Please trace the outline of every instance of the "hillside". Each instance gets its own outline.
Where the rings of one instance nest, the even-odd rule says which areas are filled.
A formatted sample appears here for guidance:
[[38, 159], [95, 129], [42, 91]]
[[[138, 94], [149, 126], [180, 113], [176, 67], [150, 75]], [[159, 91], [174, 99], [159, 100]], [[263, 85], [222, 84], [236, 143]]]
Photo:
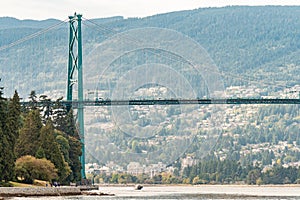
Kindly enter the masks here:
[[[254, 80], [274, 81], [280, 81], [285, 82], [289, 80], [288, 84], [292, 85], [297, 84], [299, 79], [293, 75], [299, 74], [299, 68], [295, 67], [300, 63], [298, 57], [296, 56], [299, 50], [300, 28], [299, 15], [300, 7], [235, 7], [217, 8], [201, 9], [163, 14], [140, 19], [135, 18], [118, 21], [105, 25], [114, 30], [122, 31], [134, 28], [149, 27], [156, 27], [172, 29], [187, 35], [195, 40], [206, 49], [220, 70], [225, 72], [243, 76], [247, 75]], [[229, 80], [228, 85], [237, 84], [242, 84], [236, 80]], [[283, 74], [279, 77], [274, 75], [277, 73]], [[272, 80], [268, 77], [274, 78]]]
[[[299, 15], [300, 7], [233, 7], [200, 9], [162, 14], [144, 18], [133, 18], [125, 19], [121, 17], [117, 17], [102, 19], [93, 19], [92, 21], [100, 25], [93, 28], [87, 21], [83, 26], [84, 61], [88, 59], [89, 54], [99, 43], [117, 33], [136, 28], [149, 27], [157, 27], [175, 30], [190, 37], [199, 43], [208, 53], [221, 72], [226, 86], [237, 85], [247, 85], [256, 84], [265, 87], [264, 83], [271, 85], [270, 90], [274, 91], [277, 85], [284, 86], [292, 86], [299, 83], [299, 58], [297, 54], [299, 53], [300, 25]], [[26, 42], [0, 52], [6, 59], [0, 61], [1, 65], [9, 68], [22, 67], [28, 68], [33, 65], [33, 59], [42, 71], [48, 66], [52, 66], [50, 71], [59, 71], [66, 72], [68, 29], [67, 24], [62, 24], [59, 28]], [[0, 19], [0, 46], [4, 46], [33, 33], [60, 22], [54, 19], [41, 21], [27, 20], [19, 20], [7, 17]], [[49, 82], [59, 80], [60, 88], [64, 89], [62, 80], [66, 77], [62, 75], [51, 75]], [[34, 50], [18, 54], [22, 48]], [[30, 85], [38, 85], [37, 81]], [[36, 70], [33, 74], [40, 74]], [[11, 65], [10, 60], [15, 60]], [[5, 76], [10, 77], [10, 72]], [[42, 91], [39, 87], [35, 90]], [[5, 71], [8, 69], [0, 69]]]
[[[181, 107], [165, 106], [144, 107], [134, 106], [128, 108], [130, 124], [124, 113], [110, 108], [87, 108], [86, 113], [88, 161], [96, 161], [104, 164], [113, 160], [118, 160], [120, 165], [125, 166], [132, 160], [148, 163], [164, 161], [169, 165], [177, 159], [190, 155], [197, 157], [203, 157], [211, 151], [220, 159], [230, 158], [245, 164], [257, 160], [266, 166], [279, 160], [285, 165], [299, 160], [299, 106], [233, 106], [191, 106]], [[118, 68], [122, 63], [131, 69], [131, 64], [146, 64], [139, 60], [135, 63], [134, 57], [145, 56], [142, 51], [134, 55], [129, 53], [112, 64], [105, 80], [99, 80], [104, 67], [97, 63], [87, 63], [90, 58], [97, 55], [94, 50], [105, 40], [125, 31], [140, 28], [155, 27], [175, 30], [189, 37], [201, 45], [219, 69], [228, 97], [251, 98], [267, 97], [296, 98], [300, 80], [300, 16], [300, 7], [286, 7], [269, 6], [265, 7], [238, 7], [210, 8], [161, 14], [144, 18], [130, 18], [116, 17], [104, 19], [91, 19], [97, 26], [87, 21], [83, 23], [83, 39], [85, 71], [90, 76], [86, 76], [85, 95], [89, 98], [88, 92], [98, 86], [101, 81], [110, 83], [102, 88], [115, 87], [117, 80], [124, 72]], [[59, 28], [28, 41], [0, 51], [0, 76], [5, 87], [4, 91], [9, 97], [18, 84], [21, 96], [25, 97], [34, 89], [39, 94], [45, 93], [52, 97], [65, 94], [68, 48], [68, 25], [62, 24]], [[0, 18], [0, 48], [26, 36], [58, 23], [57, 20], [36, 21], [32, 20], [21, 21], [13, 18]], [[134, 95], [141, 97], [147, 96], [161, 98], [174, 95], [168, 88], [157, 85], [149, 85], [136, 90]], [[187, 64], [172, 63], [176, 69], [182, 66], [182, 75]], [[183, 74], [192, 78], [192, 73]], [[158, 51], [162, 56], [167, 52]], [[200, 82], [196, 77], [194, 82]], [[107, 99], [112, 96], [102, 96]], [[21, 78], [27, 81], [22, 82]]]

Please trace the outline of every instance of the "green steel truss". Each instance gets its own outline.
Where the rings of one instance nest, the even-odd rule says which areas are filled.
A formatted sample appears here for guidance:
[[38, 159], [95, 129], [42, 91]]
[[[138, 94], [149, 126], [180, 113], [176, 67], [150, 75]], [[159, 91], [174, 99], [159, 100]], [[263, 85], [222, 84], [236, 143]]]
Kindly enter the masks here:
[[[78, 90], [78, 95], [77, 100], [82, 103], [83, 99], [83, 87], [82, 64], [82, 42], [81, 27], [82, 15], [74, 13], [74, 16], [69, 16], [69, 23], [70, 27], [69, 34], [69, 56], [68, 69], [67, 92], [67, 101], [73, 101], [73, 85], [77, 82]], [[79, 103], [77, 109], [79, 129], [80, 138], [82, 147], [82, 155], [80, 159], [82, 167], [81, 172], [82, 179], [86, 179], [85, 170], [85, 150], [84, 127], [84, 105], [81, 103]], [[71, 103], [67, 107], [69, 111], [71, 108]], [[77, 78], [76, 76], [77, 73]]]

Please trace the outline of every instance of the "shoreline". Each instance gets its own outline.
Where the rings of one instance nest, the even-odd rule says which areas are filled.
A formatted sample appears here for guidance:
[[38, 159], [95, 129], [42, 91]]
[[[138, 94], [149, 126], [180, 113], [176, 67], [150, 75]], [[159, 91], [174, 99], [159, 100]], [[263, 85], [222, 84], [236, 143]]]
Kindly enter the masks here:
[[[280, 197], [284, 196], [295, 197], [300, 197], [300, 184], [274, 185], [210, 185], [184, 185], [180, 184], [168, 185], [143, 184], [143, 190], [135, 190], [135, 184], [100, 184], [93, 187], [74, 187], [70, 186], [54, 187], [0, 187], [0, 200], [13, 197], [30, 197], [65, 196], [131, 196], [139, 195], [143, 193], [149, 195], [165, 195], [171, 193], [208, 196], [222, 196], [233, 197], [237, 196], [244, 197]], [[294, 190], [299, 191], [295, 194]]]
[[97, 190], [100, 188], [96, 187], [72, 187], [66, 186], [68, 187], [0, 187], [0, 200], [2, 200], [6, 197], [29, 197], [50, 196], [70, 196], [91, 195], [100, 195], [98, 196], [110, 195], [100, 192], [88, 192], [91, 190]]
[[181, 187], [206, 187], [213, 186], [220, 187], [218, 186], [227, 187], [300, 187], [300, 184], [265, 184], [257, 185], [239, 184], [194, 184], [196, 185], [190, 184], [134, 184], [128, 183], [130, 184], [95, 184], [96, 186], [100, 188], [101, 187], [134, 187], [137, 185], [141, 185], [145, 187], [174, 187], [172, 186]]
[[62, 196], [81, 195], [82, 193], [83, 192], [79, 188], [63, 187], [59, 188], [49, 187], [0, 187], [0, 197], [25, 197], [44, 196]]

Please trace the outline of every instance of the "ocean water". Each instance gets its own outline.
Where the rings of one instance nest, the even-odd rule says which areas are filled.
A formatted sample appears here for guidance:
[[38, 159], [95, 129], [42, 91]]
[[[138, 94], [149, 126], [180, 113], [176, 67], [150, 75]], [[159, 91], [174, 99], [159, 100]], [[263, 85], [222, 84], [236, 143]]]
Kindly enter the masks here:
[[114, 196], [78, 196], [56, 197], [16, 197], [11, 199], [16, 200], [74, 200], [124, 200], [128, 199], [137, 200], [150, 200], [165, 199], [176, 200], [174, 199], [193, 200], [200, 199], [207, 200], [211, 200], [232, 199], [236, 200], [243, 199], [243, 200], [248, 199], [270, 200], [277, 199], [285, 200], [300, 199], [300, 186], [288, 186], [284, 185], [280, 186], [250, 186], [208, 185], [203, 185], [201, 186], [147, 186], [140, 190], [136, 190], [132, 187], [114, 187], [108, 186], [100, 187], [98, 191], [92, 191], [95, 192], [102, 192], [108, 194], [114, 194]]

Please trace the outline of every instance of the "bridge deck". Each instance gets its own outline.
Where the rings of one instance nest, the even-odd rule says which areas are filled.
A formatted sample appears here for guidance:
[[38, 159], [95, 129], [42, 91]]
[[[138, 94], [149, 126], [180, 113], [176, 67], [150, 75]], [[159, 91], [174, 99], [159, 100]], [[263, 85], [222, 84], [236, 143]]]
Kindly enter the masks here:
[[[137, 105], [168, 105], [201, 104], [203, 105], [208, 104], [300, 104], [300, 99], [253, 99], [233, 98], [231, 99], [165, 99], [143, 100], [100, 100], [94, 101], [90, 100], [80, 101], [61, 101], [62, 104], [67, 105], [71, 105], [76, 108], [81, 104], [85, 106], [114, 106]], [[55, 100], [50, 102], [39, 102], [35, 105], [43, 105], [56, 104]], [[32, 102], [21, 102], [22, 105], [28, 105]]]

